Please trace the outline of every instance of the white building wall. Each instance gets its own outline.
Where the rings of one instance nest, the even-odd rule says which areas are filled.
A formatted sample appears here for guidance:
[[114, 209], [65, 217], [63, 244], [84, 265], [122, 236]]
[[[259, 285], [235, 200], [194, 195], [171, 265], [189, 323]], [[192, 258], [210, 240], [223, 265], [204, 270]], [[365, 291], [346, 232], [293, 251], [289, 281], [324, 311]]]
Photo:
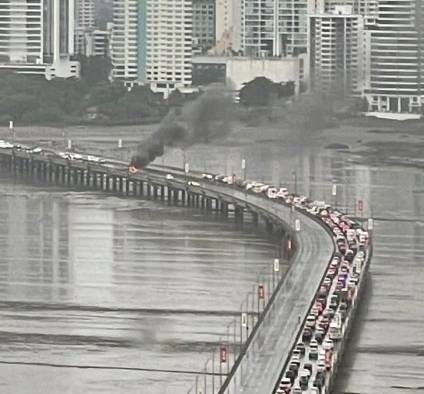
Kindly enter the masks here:
[[113, 7], [113, 24], [111, 46], [111, 52], [113, 68], [113, 78], [119, 80], [127, 81], [131, 82], [136, 80], [138, 75], [138, 53], [137, 49], [138, 45], [138, 0], [114, 0]]
[[162, 92], [167, 96], [169, 92], [177, 88], [188, 87], [192, 84], [192, 0], [155, 0], [147, 2], [146, 34], [147, 40], [146, 44], [140, 43], [141, 46], [145, 45], [146, 57], [145, 71], [146, 79], [151, 85], [152, 90], [156, 92]]
[[239, 58], [229, 58], [226, 63], [226, 85], [231, 89], [238, 92], [246, 82], [247, 83], [258, 77], [265, 77], [276, 83], [294, 81], [295, 83], [296, 94], [298, 94], [300, 80], [299, 59], [295, 58], [277, 59], [261, 59]]
[[[0, 15], [4, 16], [4, 19], [0, 18], [0, 68], [28, 74], [42, 74], [49, 79], [56, 76], [66, 78], [79, 76], [79, 64], [70, 60], [73, 50], [74, 20], [74, 0], [50, 0], [37, 0], [30, 2], [23, 0], [12, 0], [8, 2], [0, 2]], [[62, 14], [60, 9], [62, 3]], [[48, 12], [51, 17], [47, 17]]]
[[215, 23], [216, 45], [214, 52], [216, 54], [227, 54], [230, 48], [233, 51], [238, 52], [242, 50], [242, 30], [244, 14], [244, 4], [243, 0], [216, 0], [216, 14]]
[[0, 2], [0, 13], [5, 19], [0, 18], [0, 63], [34, 63], [41, 61], [43, 52], [41, 23], [42, 17], [42, 0], [30, 4], [23, 0], [14, 0], [7, 2]]

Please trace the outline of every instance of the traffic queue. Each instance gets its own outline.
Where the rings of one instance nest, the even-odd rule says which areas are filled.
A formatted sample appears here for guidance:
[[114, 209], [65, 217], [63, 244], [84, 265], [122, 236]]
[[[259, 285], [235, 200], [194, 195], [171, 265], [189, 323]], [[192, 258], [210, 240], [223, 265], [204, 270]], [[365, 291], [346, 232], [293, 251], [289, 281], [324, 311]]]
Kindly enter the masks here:
[[341, 340], [345, 332], [345, 324], [357, 296], [358, 286], [367, 256], [369, 244], [369, 234], [355, 221], [323, 201], [309, 199], [305, 196], [289, 193], [287, 188], [268, 185], [263, 183], [240, 180], [234, 177], [206, 174], [202, 174], [203, 179], [234, 186], [243, 189], [247, 192], [262, 196], [292, 206], [313, 216], [324, 223], [332, 233], [336, 249], [318, 289], [305, 320], [300, 323], [297, 343], [289, 356], [288, 361], [276, 388], [275, 394], [303, 394], [307, 393], [320, 394], [327, 392], [329, 380], [334, 368], [335, 358], [339, 349]]

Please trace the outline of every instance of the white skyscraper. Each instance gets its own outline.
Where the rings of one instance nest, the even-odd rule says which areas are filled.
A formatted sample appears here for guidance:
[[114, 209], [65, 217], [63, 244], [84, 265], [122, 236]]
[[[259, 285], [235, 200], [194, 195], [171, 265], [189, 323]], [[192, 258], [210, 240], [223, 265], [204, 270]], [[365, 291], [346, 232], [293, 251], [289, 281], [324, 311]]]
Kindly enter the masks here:
[[311, 88], [320, 91], [336, 91], [347, 94], [360, 94], [363, 85], [362, 74], [363, 17], [357, 14], [352, 14], [352, 6], [336, 6], [331, 12], [309, 15], [309, 56]]
[[43, 74], [49, 79], [55, 77], [70, 77], [79, 75], [79, 64], [70, 60], [74, 47], [74, 0], [34, 0], [30, 2], [26, 0], [11, 0], [7, 2], [0, 1], [0, 61], [0, 68], [34, 74]]
[[111, 51], [113, 68], [113, 78], [124, 81], [131, 84], [138, 79], [138, 53], [139, 37], [138, 30], [139, 0], [114, 0], [113, 5], [113, 23]]
[[140, 80], [150, 83], [153, 91], [162, 92], [166, 95], [175, 88], [190, 87], [192, 82], [192, 0], [141, 0], [145, 7], [141, 11], [140, 41], [139, 48]]
[[244, 2], [242, 21], [242, 47], [246, 55], [257, 56], [267, 55], [268, 56], [295, 55], [306, 52], [307, 42], [307, 22], [308, 8], [310, 1], [306, 0], [269, 0], [265, 1], [251, 0], [243, 0]]
[[365, 92], [369, 105], [369, 110], [376, 111], [402, 113], [421, 113], [424, 103], [424, 0], [378, 0], [378, 13], [375, 27], [371, 32], [370, 84]]
[[161, 92], [167, 95], [174, 89], [191, 86], [192, 67], [191, 63], [192, 53], [192, 0], [114, 0], [114, 22], [112, 38], [112, 61], [114, 69], [113, 74], [114, 78], [122, 80], [129, 84], [139, 83], [150, 84], [153, 91]]

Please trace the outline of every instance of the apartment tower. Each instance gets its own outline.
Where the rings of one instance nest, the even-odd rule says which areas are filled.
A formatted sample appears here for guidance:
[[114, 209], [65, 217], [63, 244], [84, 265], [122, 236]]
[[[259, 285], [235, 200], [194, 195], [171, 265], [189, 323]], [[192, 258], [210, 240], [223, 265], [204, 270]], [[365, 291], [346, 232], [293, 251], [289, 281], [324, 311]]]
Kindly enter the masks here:
[[2, 0], [0, 4], [0, 59], [0, 68], [12, 70], [23, 73], [36, 74], [42, 74], [49, 79], [55, 77], [70, 77], [79, 75], [79, 65], [70, 58], [74, 52], [74, 0], [11, 0], [6, 2]]
[[75, 53], [81, 54], [85, 54], [85, 34], [95, 29], [95, 5], [94, 0], [75, 0], [75, 20], [76, 18], [75, 27]]
[[244, 0], [243, 14], [242, 41], [242, 47], [246, 55], [251, 56], [269, 56], [296, 55], [306, 52], [307, 44], [307, 28], [308, 0], [299, 0], [295, 1], [281, 0], [270, 0], [266, 1], [250, 0]]
[[364, 91], [371, 111], [376, 111], [402, 113], [421, 113], [424, 100], [424, 25], [424, 2], [420, 0], [379, 0], [376, 27], [371, 33], [371, 56], [370, 60], [371, 68], [369, 88]]
[[139, 0], [114, 0], [113, 5], [113, 26], [111, 44], [112, 50], [113, 78], [117, 80], [121, 80], [128, 84], [135, 82], [138, 78], [138, 44], [139, 34], [138, 30], [139, 4]]
[[357, 14], [353, 14], [351, 6], [336, 6], [331, 12], [309, 16], [309, 45], [310, 85], [313, 90], [324, 92], [337, 92], [341, 94], [361, 94], [362, 85], [362, 69], [363, 17]]
[[193, 24], [192, 22], [193, 29], [192, 33], [193, 37], [193, 53], [201, 54], [212, 48], [215, 44], [215, 0], [193, 0], [193, 9], [192, 13], [193, 17]]
[[192, 0], [114, 0], [114, 23], [112, 37], [112, 52], [113, 74], [114, 78], [124, 81], [127, 85], [138, 84], [150, 84], [153, 91], [160, 92], [167, 96], [173, 89], [191, 86], [192, 64]]

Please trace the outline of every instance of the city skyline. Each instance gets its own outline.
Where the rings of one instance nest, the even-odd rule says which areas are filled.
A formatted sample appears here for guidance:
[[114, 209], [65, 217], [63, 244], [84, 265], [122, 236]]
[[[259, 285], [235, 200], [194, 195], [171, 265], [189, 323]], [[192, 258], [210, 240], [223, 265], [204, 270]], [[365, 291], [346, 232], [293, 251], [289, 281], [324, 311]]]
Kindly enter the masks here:
[[[286, 0], [270, 0], [262, 3], [249, 0], [118, 0], [97, 2], [93, 0], [36, 0], [29, 2], [22, 0], [0, 1], [0, 58], [0, 69], [13, 70], [21, 73], [45, 75], [46, 79], [80, 77], [79, 56], [110, 56], [112, 64], [111, 79], [122, 82], [127, 86], [149, 85], [154, 92], [161, 92], [166, 98], [174, 89], [189, 93], [196, 89], [192, 82], [193, 63], [199, 64], [197, 56], [210, 57], [209, 63], [223, 64], [216, 56], [257, 59], [294, 58], [299, 62], [300, 78], [307, 91], [317, 90], [327, 92], [334, 90], [365, 99], [370, 112], [420, 113], [424, 103], [422, 75], [423, 71], [423, 4], [413, 0], [300, 0], [291, 3]], [[106, 29], [96, 26], [98, 6], [111, 10], [113, 16]], [[265, 72], [259, 73], [253, 65], [249, 77], [259, 76], [272, 77]], [[274, 82], [288, 82], [283, 71], [280, 78], [273, 73]]]

